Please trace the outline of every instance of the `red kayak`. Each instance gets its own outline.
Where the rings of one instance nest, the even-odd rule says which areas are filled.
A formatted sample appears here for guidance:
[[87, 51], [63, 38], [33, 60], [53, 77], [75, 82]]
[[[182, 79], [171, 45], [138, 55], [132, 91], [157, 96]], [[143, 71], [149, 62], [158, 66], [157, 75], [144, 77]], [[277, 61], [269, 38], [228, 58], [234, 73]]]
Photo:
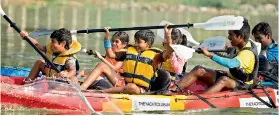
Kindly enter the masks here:
[[[252, 95], [250, 91], [246, 90], [233, 92], [234, 91], [224, 91], [212, 94], [202, 94], [180, 95], [176, 93], [165, 95], [139, 95], [117, 94], [113, 94], [99, 93], [96, 91], [86, 91], [82, 92], [96, 112], [117, 112], [122, 111], [126, 113], [130, 112], [139, 111], [178, 111], [192, 109], [221, 108], [239, 108], [243, 107], [264, 108], [268, 108], [271, 106], [278, 108], [278, 90], [270, 88], [266, 88], [264, 92], [263, 89], [253, 89]], [[81, 99], [75, 90], [69, 84], [58, 82], [50, 82], [45, 79], [39, 81], [31, 84], [23, 85], [25, 83], [23, 81], [24, 77], [13, 77], [1, 76], [1, 104], [15, 104], [31, 108], [61, 109], [61, 111], [67, 111], [60, 114], [89, 114], [91, 113], [88, 107]], [[193, 89], [194, 88], [202, 85], [198, 83], [192, 86], [192, 91], [196, 93], [200, 92], [200, 88], [195, 91]]]

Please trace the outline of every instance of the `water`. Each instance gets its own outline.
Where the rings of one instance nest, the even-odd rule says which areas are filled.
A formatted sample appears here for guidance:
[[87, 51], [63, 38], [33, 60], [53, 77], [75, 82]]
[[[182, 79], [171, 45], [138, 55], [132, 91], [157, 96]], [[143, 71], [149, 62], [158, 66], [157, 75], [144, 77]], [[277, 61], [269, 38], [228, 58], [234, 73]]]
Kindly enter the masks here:
[[[205, 12], [195, 13], [167, 12], [143, 11], [133, 10], [114, 10], [110, 8], [94, 7], [70, 7], [66, 6], [60, 7], [45, 6], [35, 7], [27, 7], [23, 5], [19, 6], [9, 5], [2, 6], [7, 15], [14, 21], [16, 22], [19, 27], [28, 31], [29, 32], [41, 29], [57, 29], [63, 27], [70, 29], [74, 29], [101, 28], [105, 26], [116, 27], [123, 27], [157, 25], [163, 20], [169, 21], [175, 24], [204, 22], [213, 17], [219, 14], [209, 14]], [[1, 18], [1, 66], [10, 66], [27, 67], [31, 68], [36, 60], [41, 59], [41, 57], [25, 41], [21, 40], [18, 34], [11, 28], [9, 26], [7, 22]], [[232, 108], [226, 109], [216, 109], [196, 110], [192, 110], [176, 112], [136, 112], [132, 114], [179, 114], [183, 115], [188, 114], [245, 114], [245, 115], [256, 114], [278, 115], [277, 109], [260, 109], [246, 108], [244, 109]], [[78, 40], [84, 48], [98, 50], [104, 54], [103, 41], [103, 33], [88, 34], [90, 35], [82, 34], [77, 36]], [[273, 32], [273, 38], [278, 38], [278, 27], [278, 15], [264, 13], [256, 16], [243, 14], [235, 14], [236, 15], [241, 15], [247, 18], [250, 22], [251, 28], [260, 21], [265, 21], [271, 24]], [[189, 60], [187, 70], [190, 71], [194, 66], [201, 65], [216, 69], [225, 69], [225, 68], [213, 62], [207, 58], [196, 53], [193, 58]], [[227, 31], [208, 31], [201, 29], [190, 28], [189, 30], [195, 40], [201, 42], [207, 38], [215, 36], [227, 36]], [[88, 56], [84, 54], [77, 54], [82, 69], [90, 70], [100, 61], [92, 56]], [[1, 112], [1, 114], [11, 114], [11, 112], [16, 111], [16, 114], [45, 114], [40, 112], [39, 111], [45, 111], [41, 109], [15, 108], [11, 108], [14, 110], [8, 110], [5, 112]], [[44, 46], [48, 40], [48, 37], [41, 37], [36, 39]], [[163, 40], [157, 38], [154, 43], [158, 48], [161, 44]], [[136, 31], [130, 31], [129, 33], [132, 44], [133, 42], [133, 35]]]

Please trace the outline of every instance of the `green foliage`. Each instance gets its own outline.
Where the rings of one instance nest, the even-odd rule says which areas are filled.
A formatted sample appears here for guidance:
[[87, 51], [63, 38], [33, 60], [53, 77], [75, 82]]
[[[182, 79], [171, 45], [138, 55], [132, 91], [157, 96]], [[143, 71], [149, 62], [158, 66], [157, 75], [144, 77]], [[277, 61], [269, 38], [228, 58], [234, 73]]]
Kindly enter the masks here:
[[[144, 3], [152, 4], [154, 5], [162, 3], [170, 5], [180, 4], [192, 6], [201, 7], [213, 7], [219, 9], [238, 9], [240, 5], [247, 4], [253, 5], [255, 7], [259, 6], [257, 5], [272, 4], [278, 7], [278, 0], [105, 0], [110, 4], [131, 3], [129, 2]], [[48, 6], [53, 7], [59, 7], [71, 0], [45, 0]], [[85, 7], [93, 7], [90, 5], [95, 5], [93, 4], [87, 4], [95, 0], [72, 0], [70, 1], [74, 1], [82, 3]], [[27, 6], [31, 6], [31, 8], [36, 4], [30, 4]]]
[[278, 0], [241, 0], [240, 4], [250, 4], [254, 6], [256, 6], [260, 4], [272, 4], [276, 6], [278, 5]]
[[181, 0], [182, 4], [187, 5], [202, 7], [214, 7], [218, 9], [227, 8], [237, 8], [238, 5], [239, 7], [240, 1], [241, 0]]
[[235, 9], [239, 7], [240, 5], [247, 4], [252, 4], [250, 5], [256, 6], [260, 4], [272, 4], [276, 6], [278, 5], [278, 1], [276, 0], [122, 0], [122, 2], [127, 1], [134, 1], [140, 3], [159, 3], [176, 4], [181, 4], [194, 6], [203, 7], [214, 7], [220, 9], [225, 9], [223, 8], [230, 9]]

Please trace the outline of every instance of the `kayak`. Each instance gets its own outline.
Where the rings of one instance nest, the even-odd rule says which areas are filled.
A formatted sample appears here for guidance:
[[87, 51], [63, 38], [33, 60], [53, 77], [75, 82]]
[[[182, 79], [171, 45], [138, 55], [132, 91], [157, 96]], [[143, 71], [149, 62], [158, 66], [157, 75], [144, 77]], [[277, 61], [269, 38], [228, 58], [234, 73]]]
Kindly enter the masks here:
[[[174, 93], [159, 95], [150, 95], [146, 94], [142, 95], [116, 94], [101, 93], [94, 90], [82, 91], [82, 94], [86, 97], [90, 104], [96, 112], [119, 112], [119, 111], [127, 113], [145, 111], [175, 111], [192, 110], [212, 108], [240, 108], [244, 107], [261, 108], [268, 108], [271, 106], [278, 108], [278, 101], [279, 97], [277, 89], [267, 87], [264, 89], [258, 88], [252, 89], [252, 92], [247, 90], [234, 91], [228, 90], [212, 94], [194, 94], [196, 91], [192, 93], [182, 94]], [[1, 104], [15, 104], [31, 108], [57, 109], [61, 110], [74, 111], [76, 112], [69, 112], [72, 114], [87, 114], [91, 113], [87, 105], [81, 99], [78, 94], [77, 90], [73, 89], [71, 85], [63, 82], [57, 82], [43, 78], [33, 83], [25, 85], [23, 81], [25, 77], [19, 75], [15, 76], [7, 75], [4, 76], [1, 74]], [[5, 69], [1, 67], [1, 73]], [[63, 114], [70, 114], [68, 112], [64, 113]]]

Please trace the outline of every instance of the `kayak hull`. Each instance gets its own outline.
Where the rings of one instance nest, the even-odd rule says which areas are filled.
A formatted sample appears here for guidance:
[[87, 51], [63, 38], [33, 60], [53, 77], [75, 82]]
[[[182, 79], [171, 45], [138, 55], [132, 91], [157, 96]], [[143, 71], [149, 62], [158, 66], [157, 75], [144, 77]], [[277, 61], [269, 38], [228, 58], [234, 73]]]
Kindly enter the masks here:
[[[118, 110], [125, 112], [150, 111], [176, 111], [187, 110], [204, 109], [211, 108], [208, 104], [194, 95], [139, 95], [117, 94], [111, 94], [99, 93], [88, 91], [84, 91], [83, 93], [95, 111], [100, 112], [115, 112]], [[33, 108], [37, 108], [58, 109], [78, 111], [85, 113], [89, 113], [90, 112], [86, 104], [81, 101], [77, 96], [73, 97], [72, 94], [75, 94], [65, 91], [61, 91], [57, 90], [56, 94], [46, 92], [41, 94], [31, 94], [27, 91], [13, 91], [13, 89], [20, 88], [24, 77], [13, 77], [1, 76], [1, 98], [1, 104], [19, 104], [26, 107]], [[255, 98], [251, 94], [246, 91], [239, 91], [235, 92], [229, 91], [225, 91], [212, 94], [199, 94], [209, 102], [218, 108], [238, 108], [245, 107], [264, 108], [268, 108], [267, 106]], [[266, 88], [267, 92], [278, 108], [278, 104], [275, 98], [278, 98], [278, 90], [270, 88]], [[261, 98], [268, 102], [268, 98], [262, 89], [253, 89], [254, 93]], [[119, 109], [115, 108], [116, 105]]]

